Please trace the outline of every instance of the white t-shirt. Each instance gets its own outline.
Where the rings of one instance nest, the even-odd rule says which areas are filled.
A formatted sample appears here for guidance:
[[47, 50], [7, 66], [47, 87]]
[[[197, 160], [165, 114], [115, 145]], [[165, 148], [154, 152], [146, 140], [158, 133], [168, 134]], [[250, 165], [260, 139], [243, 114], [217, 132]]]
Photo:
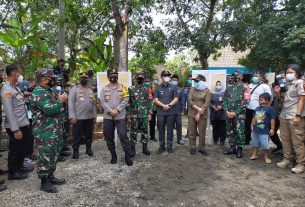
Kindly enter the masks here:
[[[269, 93], [272, 97], [271, 87], [269, 85], [262, 83], [264, 84], [259, 85], [254, 91], [251, 95], [251, 98], [249, 104], [247, 108], [253, 110], [255, 110], [259, 105], [259, 96], [264, 93]], [[252, 93], [252, 90], [259, 84], [250, 83], [249, 86], [251, 90]]]

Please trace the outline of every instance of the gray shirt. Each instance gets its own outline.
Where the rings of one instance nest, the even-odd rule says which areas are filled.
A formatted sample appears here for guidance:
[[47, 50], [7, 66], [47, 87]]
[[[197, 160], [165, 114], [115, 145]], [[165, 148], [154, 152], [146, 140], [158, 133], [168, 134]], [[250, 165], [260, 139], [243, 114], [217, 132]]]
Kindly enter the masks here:
[[176, 114], [180, 114], [184, 112], [184, 106], [185, 102], [184, 89], [179, 87], [177, 87], [178, 99], [178, 101], [173, 107], [176, 113]]
[[[127, 106], [129, 100], [129, 96], [128, 91], [126, 87], [120, 84], [116, 84], [118, 85], [113, 87], [109, 84], [107, 85], [101, 90], [100, 99], [101, 104], [104, 110], [104, 119], [112, 119], [117, 120], [126, 118], [126, 111], [125, 107]], [[114, 119], [108, 112], [112, 109], [116, 109], [120, 112], [119, 113]]]
[[[177, 86], [175, 86], [171, 84], [162, 84], [158, 86], [157, 87], [154, 94], [154, 98], [158, 98], [159, 101], [164, 104], [168, 104], [172, 102], [177, 96], [178, 98], [178, 93]], [[167, 111], [165, 111], [159, 106], [157, 106], [157, 115], [175, 115], [177, 114], [175, 108], [176, 107], [171, 107], [171, 109]]]
[[17, 86], [13, 86], [7, 81], [4, 85], [1, 90], [1, 97], [5, 112], [5, 117], [6, 117], [4, 126], [7, 128], [11, 129], [12, 132], [19, 130], [20, 127], [23, 127], [29, 125], [29, 120], [28, 120], [26, 103], [25, 103], [24, 99], [20, 90]]
[[[303, 86], [303, 82], [300, 78], [299, 80], [295, 80], [290, 83], [287, 83], [287, 90], [284, 94], [284, 101], [280, 117], [284, 119], [293, 119], [295, 116], [297, 112], [297, 107], [299, 100], [299, 96], [305, 96], [305, 92]], [[305, 107], [304, 107], [301, 114], [302, 117], [305, 117]]]
[[69, 90], [69, 94], [68, 107], [69, 115], [69, 119], [73, 118], [79, 120], [83, 120], [96, 118], [97, 115], [96, 100], [95, 96], [92, 90], [88, 87], [81, 87], [78, 85]]

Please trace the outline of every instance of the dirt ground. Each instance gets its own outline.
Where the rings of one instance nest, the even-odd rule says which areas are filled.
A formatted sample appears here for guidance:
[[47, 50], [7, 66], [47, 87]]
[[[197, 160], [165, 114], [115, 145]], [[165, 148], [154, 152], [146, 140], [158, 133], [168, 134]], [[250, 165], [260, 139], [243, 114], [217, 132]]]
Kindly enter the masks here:
[[[28, 179], [21, 181], [7, 181], [8, 190], [0, 193], [0, 206], [22, 207], [31, 206], [43, 207], [48, 206], [96, 206], [100, 207], [115, 206], [138, 206], [142, 207], [151, 206], [177, 207], [182, 206], [220, 206], [228, 207], [232, 206], [241, 207], [276, 207], [305, 206], [305, 187], [304, 182], [305, 174], [296, 175], [291, 173], [289, 169], [279, 169], [275, 163], [282, 159], [280, 154], [271, 155], [273, 163], [269, 165], [264, 164], [261, 153], [259, 159], [255, 161], [249, 160], [250, 154], [250, 148], [246, 147], [243, 159], [237, 159], [233, 156], [223, 156], [223, 149], [218, 146], [211, 146], [207, 147], [210, 156], [206, 157], [198, 153], [193, 156], [189, 154], [188, 144], [181, 146], [174, 144], [174, 153], [170, 154], [156, 155], [158, 142], [150, 142], [149, 147], [152, 152], [152, 156], [146, 156], [141, 153], [141, 146], [137, 144], [137, 154], [134, 160], [134, 166], [128, 168], [124, 163], [121, 145], [116, 149], [119, 154], [118, 164], [114, 165], [109, 164], [110, 158], [104, 140], [94, 142], [93, 147], [95, 154], [94, 158], [89, 158], [84, 152], [84, 146], [81, 147], [81, 155], [79, 160], [73, 160], [69, 158], [66, 162], [58, 164], [56, 175], [67, 180], [67, 184], [59, 187], [59, 194], [49, 194], [39, 191], [40, 182], [37, 178], [36, 172], [31, 173]], [[0, 168], [6, 168], [6, 162], [5, 157], [0, 159]]]

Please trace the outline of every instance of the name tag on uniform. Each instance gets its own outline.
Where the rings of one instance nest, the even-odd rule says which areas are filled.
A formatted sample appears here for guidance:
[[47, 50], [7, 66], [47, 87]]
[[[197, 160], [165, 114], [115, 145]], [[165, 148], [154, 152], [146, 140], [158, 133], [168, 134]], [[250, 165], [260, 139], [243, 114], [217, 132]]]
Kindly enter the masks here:
[[219, 97], [219, 102], [222, 102], [223, 101], [223, 97]]
[[21, 100], [23, 98], [19, 93], [16, 97], [17, 100]]
[[85, 101], [83, 96], [80, 96], [80, 101]]

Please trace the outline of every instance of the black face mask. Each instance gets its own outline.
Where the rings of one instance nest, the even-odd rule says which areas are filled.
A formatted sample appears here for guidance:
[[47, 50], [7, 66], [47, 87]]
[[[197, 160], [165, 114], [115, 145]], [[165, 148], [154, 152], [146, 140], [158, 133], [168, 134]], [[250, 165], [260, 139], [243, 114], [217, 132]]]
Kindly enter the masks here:
[[88, 80], [86, 79], [81, 79], [80, 82], [81, 85], [86, 85], [88, 82]]
[[4, 80], [3, 77], [0, 77], [0, 82], [1, 84]]
[[48, 79], [48, 83], [47, 84], [50, 88], [54, 87], [56, 82], [55, 83], [55, 79], [50, 79], [52, 80]]
[[94, 75], [94, 72], [91, 70], [88, 71], [88, 76], [91, 77]]
[[138, 78], [137, 79], [137, 83], [139, 84], [143, 84], [144, 82], [144, 78], [140, 77]]
[[233, 80], [235, 83], [240, 81], [241, 80], [240, 76], [234, 76]]
[[115, 76], [110, 76], [109, 78], [110, 82], [115, 83], [119, 82], [118, 81], [118, 76], [113, 75]]

